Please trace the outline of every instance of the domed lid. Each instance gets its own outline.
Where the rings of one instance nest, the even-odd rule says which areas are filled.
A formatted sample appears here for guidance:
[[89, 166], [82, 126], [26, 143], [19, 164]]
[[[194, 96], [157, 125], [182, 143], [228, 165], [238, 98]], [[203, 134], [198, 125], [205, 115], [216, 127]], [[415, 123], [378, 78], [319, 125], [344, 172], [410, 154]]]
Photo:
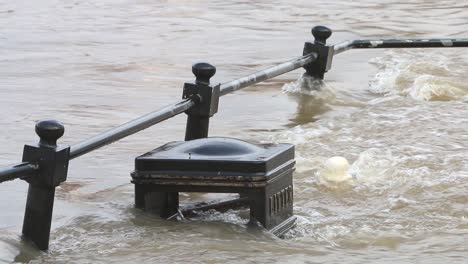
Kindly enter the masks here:
[[235, 173], [266, 173], [294, 159], [294, 146], [289, 144], [252, 144], [241, 140], [230, 138], [213, 137], [188, 141], [172, 142], [164, 145], [136, 158], [135, 165], [136, 172], [142, 171], [163, 172], [177, 174], [184, 174], [192, 172], [202, 173], [201, 172], [222, 174], [226, 172]]

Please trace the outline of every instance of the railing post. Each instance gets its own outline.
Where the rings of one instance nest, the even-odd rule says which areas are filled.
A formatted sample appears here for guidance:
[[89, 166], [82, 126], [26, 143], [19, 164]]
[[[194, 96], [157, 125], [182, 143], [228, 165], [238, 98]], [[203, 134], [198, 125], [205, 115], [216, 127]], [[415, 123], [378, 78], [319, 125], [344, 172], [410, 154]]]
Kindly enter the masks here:
[[318, 54], [318, 58], [312, 63], [305, 65], [304, 68], [309, 75], [317, 79], [323, 80], [325, 72], [327, 72], [331, 67], [333, 55], [333, 46], [326, 46], [326, 40], [331, 36], [332, 32], [330, 29], [324, 26], [317, 26], [312, 29], [312, 34], [315, 38], [314, 43], [306, 42], [304, 46], [303, 55], [306, 55], [314, 52]]
[[220, 93], [220, 85], [214, 86], [210, 86], [210, 78], [216, 73], [216, 69], [213, 65], [206, 63], [197, 63], [192, 66], [192, 71], [196, 78], [195, 83], [184, 83], [183, 98], [193, 98], [197, 103], [197, 105], [185, 112], [188, 116], [186, 129], [185, 140], [190, 140], [208, 137], [209, 122], [209, 118], [217, 112]]
[[[185, 112], [188, 115], [186, 129], [185, 140], [190, 140], [208, 137], [209, 122], [209, 118], [217, 112], [220, 93], [220, 85], [214, 86], [210, 86], [210, 79], [216, 72], [216, 68], [208, 63], [197, 63], [192, 66], [192, 71], [196, 78], [195, 83], [185, 83], [183, 90], [183, 99], [190, 99], [197, 104]], [[166, 192], [159, 190], [153, 190], [143, 184], [135, 183], [135, 206], [149, 211], [153, 211], [159, 214], [162, 218], [167, 218], [177, 213], [179, 202], [178, 192]]]
[[56, 187], [66, 180], [68, 168], [70, 146], [58, 147], [56, 143], [59, 138], [64, 134], [64, 126], [56, 121], [52, 120], [38, 122], [35, 127], [36, 134], [41, 138], [37, 145], [24, 145], [23, 162], [33, 162], [39, 164], [39, 169], [37, 174], [24, 178], [29, 184], [29, 186], [22, 232], [24, 238], [30, 240], [41, 250], [48, 250], [55, 191]]

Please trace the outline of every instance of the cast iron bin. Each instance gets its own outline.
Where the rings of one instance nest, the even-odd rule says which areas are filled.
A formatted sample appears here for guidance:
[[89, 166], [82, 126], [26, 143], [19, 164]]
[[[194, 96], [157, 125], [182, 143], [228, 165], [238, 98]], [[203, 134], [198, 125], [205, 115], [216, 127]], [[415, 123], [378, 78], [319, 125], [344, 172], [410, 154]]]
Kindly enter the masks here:
[[164, 145], [135, 159], [135, 170], [132, 174], [132, 181], [135, 185], [135, 207], [154, 212], [165, 218], [177, 213], [179, 203], [178, 192], [238, 193], [243, 197], [247, 197], [250, 209], [250, 220], [259, 222], [268, 230], [276, 235], [281, 236], [293, 226], [296, 219], [293, 215], [293, 190], [292, 175], [295, 168], [294, 151], [294, 146], [290, 144], [252, 144], [241, 140], [230, 138], [217, 138], [213, 137], [188, 141], [172, 142]]

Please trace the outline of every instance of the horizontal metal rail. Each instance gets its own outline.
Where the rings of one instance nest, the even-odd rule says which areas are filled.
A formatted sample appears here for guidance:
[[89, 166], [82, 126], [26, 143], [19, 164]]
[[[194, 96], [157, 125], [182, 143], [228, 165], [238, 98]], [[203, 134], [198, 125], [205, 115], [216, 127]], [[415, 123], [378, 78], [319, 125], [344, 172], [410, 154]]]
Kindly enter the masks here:
[[[106, 131], [79, 143], [71, 146], [70, 155], [70, 159], [73, 159], [138, 132], [188, 110], [195, 105], [194, 101], [187, 99], [168, 106], [160, 110], [150, 113], [126, 123], [110, 130]], [[289, 61], [255, 73], [245, 77], [229, 82], [222, 84], [220, 88], [220, 95], [222, 96], [252, 85], [275, 77], [280, 75], [297, 69], [317, 59], [317, 54], [312, 53]], [[6, 181], [31, 175], [39, 168], [37, 164], [22, 163], [11, 167], [0, 170], [0, 183]]]
[[75, 145], [71, 146], [70, 155], [70, 159], [74, 159], [87, 153], [109, 144], [147, 128], [179, 114], [189, 109], [195, 105], [195, 102], [188, 99], [168, 106], [160, 110], [150, 113], [138, 118], [112, 129], [99, 134]]
[[441, 48], [464, 47], [468, 47], [468, 38], [461, 38], [459, 39], [387, 39], [365, 40], [357, 40], [347, 41], [334, 45], [334, 54], [338, 54], [350, 49], [357, 49], [380, 48]]
[[[75, 145], [71, 146], [70, 159], [78, 157], [111, 143], [119, 140], [179, 114], [190, 109], [197, 104], [193, 101], [188, 99], [168, 106], [162, 109], [143, 116], [117, 127], [97, 135]], [[393, 39], [361, 40], [346, 41], [333, 46], [334, 54], [338, 54], [347, 50], [352, 49], [383, 48], [436, 48], [459, 47], [468, 47], [468, 39], [464, 38], [458, 39], [405, 39], [401, 40]], [[222, 96], [252, 85], [300, 68], [317, 60], [319, 54], [311, 53], [306, 55], [235, 80], [220, 85], [220, 95]], [[22, 163], [11, 167], [0, 170], [0, 182], [6, 181], [33, 174], [38, 168], [37, 164]]]
[[[194, 101], [186, 100], [169, 106], [161, 110], [148, 114], [120, 126], [100, 134], [82, 142], [72, 146], [70, 153], [70, 159], [73, 159], [99, 148], [128, 136], [181, 113], [189, 109], [195, 105]], [[222, 96], [257, 83], [297, 69], [305, 65], [314, 61], [317, 57], [316, 53], [312, 53], [261, 71], [253, 74], [221, 85], [220, 90], [220, 95]]]
[[39, 168], [40, 167], [36, 164], [32, 164], [25, 162], [0, 170], [0, 183], [7, 181], [12, 180], [19, 178], [30, 176], [35, 174]]
[[220, 88], [220, 94], [221, 96], [241, 89], [252, 85], [272, 78], [294, 70], [295, 70], [315, 61], [318, 55], [316, 53], [312, 53], [292, 60], [275, 66], [252, 74], [248, 76], [232, 81], [222, 84]]

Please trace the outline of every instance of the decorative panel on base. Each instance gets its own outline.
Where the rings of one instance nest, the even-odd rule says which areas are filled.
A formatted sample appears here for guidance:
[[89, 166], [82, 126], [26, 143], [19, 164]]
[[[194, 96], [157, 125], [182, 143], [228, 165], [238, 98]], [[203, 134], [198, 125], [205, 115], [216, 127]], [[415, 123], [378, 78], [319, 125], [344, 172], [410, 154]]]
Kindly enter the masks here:
[[135, 170], [132, 174], [132, 181], [135, 185], [135, 207], [157, 213], [162, 217], [167, 218], [177, 213], [179, 204], [178, 192], [237, 193], [248, 198], [249, 202], [251, 220], [260, 222], [266, 229], [277, 235], [281, 236], [294, 226], [295, 220], [293, 213], [293, 189], [292, 176], [295, 168], [294, 153], [294, 146], [290, 144], [253, 144], [236, 139], [228, 138], [206, 138], [188, 141], [171, 142], [141, 156], [136, 158], [135, 165]]

